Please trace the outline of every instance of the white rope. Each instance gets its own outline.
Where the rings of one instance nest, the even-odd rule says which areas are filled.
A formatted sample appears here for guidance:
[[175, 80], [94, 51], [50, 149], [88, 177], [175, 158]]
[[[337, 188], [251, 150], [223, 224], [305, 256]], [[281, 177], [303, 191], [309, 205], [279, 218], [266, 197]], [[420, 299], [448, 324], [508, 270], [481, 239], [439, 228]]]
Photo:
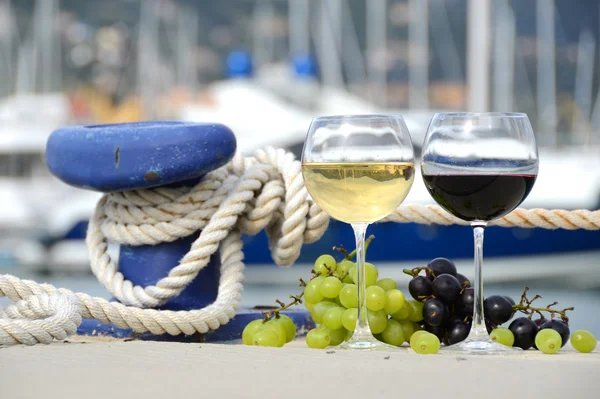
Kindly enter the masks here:
[[[507, 215], [490, 223], [490, 224], [505, 227], [512, 227], [574, 230], [579, 229], [600, 230], [600, 211], [578, 210], [569, 211], [563, 210], [529, 209], [517, 208]], [[465, 225], [470, 224], [450, 214], [438, 205], [427, 205], [410, 204], [401, 206], [381, 221], [386, 222], [431, 224], [450, 225], [454, 224]]]
[[[86, 240], [92, 272], [104, 286], [120, 303], [107, 300], [8, 275], [0, 275], [0, 296], [19, 302], [0, 314], [0, 345], [47, 343], [74, 333], [82, 318], [91, 319], [140, 332], [171, 335], [203, 333], [227, 323], [235, 314], [241, 296], [244, 267], [241, 234], [255, 234], [266, 229], [272, 258], [279, 266], [291, 266], [298, 257], [303, 243], [313, 243], [321, 237], [328, 226], [329, 217], [309, 198], [302, 179], [300, 162], [283, 150], [268, 149], [257, 151], [254, 157], [243, 158], [238, 154], [225, 166], [206, 175], [199, 184], [191, 188], [160, 188], [107, 194], [101, 198], [90, 221]], [[202, 231], [186, 255], [169, 272], [167, 276], [150, 286], [136, 286], [124, 277], [107, 251], [107, 241], [130, 245], [153, 245], [189, 236], [198, 231]], [[600, 211], [530, 210], [518, 209], [493, 224], [508, 226], [600, 230]], [[216, 301], [201, 310], [171, 311], [153, 309], [180, 294], [197, 276], [218, 250], [221, 262], [219, 287]], [[400, 207], [383, 221], [445, 224], [466, 224], [437, 206], [431, 205], [408, 205]]]

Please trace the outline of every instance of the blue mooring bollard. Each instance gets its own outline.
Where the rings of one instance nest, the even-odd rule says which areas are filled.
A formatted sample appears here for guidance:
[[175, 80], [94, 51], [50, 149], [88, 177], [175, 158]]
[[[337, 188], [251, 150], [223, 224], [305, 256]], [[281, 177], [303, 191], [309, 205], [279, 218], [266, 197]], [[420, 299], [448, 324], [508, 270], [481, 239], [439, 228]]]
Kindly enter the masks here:
[[[197, 183], [205, 174], [226, 164], [233, 156], [236, 150], [236, 141], [233, 132], [223, 124], [166, 121], [66, 127], [52, 132], [47, 144], [46, 159], [50, 172], [69, 185], [106, 193], [159, 187], [163, 186], [174, 187], [189, 186]], [[145, 286], [153, 284], [165, 276], [188, 251], [200, 232], [173, 242], [155, 245], [133, 246], [124, 245], [120, 246], [119, 267], [122, 274], [135, 285]], [[241, 309], [233, 320], [214, 331], [190, 336], [159, 336], [148, 333], [140, 334], [110, 325], [104, 325], [94, 320], [84, 320], [77, 333], [83, 335], [105, 335], [122, 338], [181, 341], [186, 342], [229, 341], [239, 339], [244, 326], [251, 320], [261, 317], [259, 309]], [[210, 262], [181, 294], [163, 305], [158, 309], [173, 310], [190, 310], [203, 308], [213, 302], [217, 295], [220, 262], [217, 256], [213, 256]], [[306, 331], [314, 326], [309, 314], [304, 311], [283, 312], [292, 318], [300, 331]]]

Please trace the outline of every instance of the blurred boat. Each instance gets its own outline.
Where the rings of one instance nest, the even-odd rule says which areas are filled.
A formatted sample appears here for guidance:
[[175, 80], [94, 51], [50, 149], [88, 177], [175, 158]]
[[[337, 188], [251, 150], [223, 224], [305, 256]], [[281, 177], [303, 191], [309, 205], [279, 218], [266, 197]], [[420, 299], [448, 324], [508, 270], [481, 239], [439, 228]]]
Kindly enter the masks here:
[[[207, 107], [198, 104], [184, 107], [180, 118], [192, 121], [216, 121], [231, 125], [238, 138], [238, 151], [249, 155], [256, 149], [269, 145], [288, 149], [300, 157], [307, 129], [313, 116], [318, 115], [376, 113], [401, 113], [408, 126], [418, 158], [427, 127], [434, 110], [424, 111], [380, 109], [347, 92], [332, 88], [324, 88], [307, 80], [263, 79], [247, 77], [211, 84], [207, 90], [214, 99]], [[534, 189], [521, 206], [526, 208], [567, 209], [585, 209], [594, 210], [600, 208], [600, 147], [577, 147], [551, 148], [541, 147], [540, 152], [540, 170]], [[431, 226], [412, 224], [381, 223], [369, 228], [378, 237], [377, 245], [369, 250], [369, 258], [380, 261], [401, 261], [422, 259], [437, 256], [446, 256], [456, 258], [471, 258], [473, 250], [471, 232], [463, 226]], [[494, 243], [486, 246], [486, 256], [536, 255], [600, 250], [600, 231], [573, 230], [575, 231], [489, 227], [485, 240]], [[353, 233], [348, 225], [333, 220], [329, 229], [319, 242], [305, 247], [299, 261], [309, 263], [322, 253], [329, 251], [333, 245], [351, 245], [354, 241]], [[262, 264], [271, 262], [266, 236], [263, 232], [255, 237], [246, 237], [246, 263]], [[404, 203], [431, 204], [435, 203], [427, 191], [417, 168], [414, 185]], [[392, 252], [391, 248], [402, 248]]]
[[[320, 84], [311, 65], [276, 64], [264, 66], [254, 73], [250, 56], [236, 51], [229, 60], [230, 79], [207, 84], [174, 109], [173, 119], [203, 122], [221, 122], [232, 128], [238, 138], [238, 151], [249, 156], [257, 149], [269, 146], [285, 148], [300, 157], [306, 133], [312, 117], [319, 115], [381, 113], [402, 113], [410, 132], [417, 157], [433, 110], [391, 109], [376, 106], [342, 87]], [[47, 135], [56, 128], [69, 123], [68, 107], [63, 95], [37, 93], [30, 96], [15, 96], [0, 107], [0, 115], [4, 115], [0, 137], [0, 151], [6, 154], [21, 154], [19, 164], [27, 165], [27, 172], [4, 178], [0, 184], [0, 194], [7, 205], [0, 210], [0, 227], [12, 232], [21, 231], [28, 244], [18, 247], [13, 240], [5, 246], [19, 263], [56, 270], [88, 270], [87, 250], [83, 241], [88, 220], [100, 195], [95, 192], [73, 189], [49, 175], [44, 165], [43, 154]], [[600, 209], [600, 147], [569, 148], [541, 148], [539, 177], [532, 192], [522, 206], [531, 208]], [[377, 236], [376, 244], [369, 249], [369, 259], [394, 262], [424, 259], [440, 256], [472, 258], [472, 239], [470, 229], [463, 226], [429, 226], [413, 224], [382, 223], [373, 225], [369, 231]], [[600, 231], [491, 228], [486, 233], [486, 256], [534, 255], [599, 250], [600, 246]], [[150, 2], [143, 2], [140, 29], [139, 58], [140, 99], [134, 98], [125, 109], [129, 118], [138, 119], [150, 104], [159, 109], [166, 109], [159, 74], [158, 51], [154, 39], [158, 24]], [[299, 262], [311, 263], [319, 254], [330, 251], [333, 245], [353, 246], [354, 238], [349, 225], [333, 221], [321, 241], [304, 248]], [[266, 236], [262, 233], [254, 237], [245, 237], [246, 262], [251, 265], [271, 263]], [[414, 185], [405, 203], [433, 204], [417, 169]], [[176, 59], [191, 62], [184, 45]], [[182, 87], [195, 87], [196, 82], [182, 79]], [[109, 114], [115, 117], [115, 109], [110, 107]], [[194, 36], [193, 31], [181, 35]]]

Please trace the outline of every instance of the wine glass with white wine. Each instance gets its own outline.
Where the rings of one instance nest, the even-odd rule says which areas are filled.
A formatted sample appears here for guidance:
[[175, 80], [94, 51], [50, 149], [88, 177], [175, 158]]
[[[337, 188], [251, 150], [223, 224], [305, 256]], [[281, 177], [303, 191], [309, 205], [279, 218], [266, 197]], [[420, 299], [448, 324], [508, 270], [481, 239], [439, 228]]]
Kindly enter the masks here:
[[371, 349], [392, 348], [374, 338], [369, 326], [366, 302], [366, 274], [364, 244], [367, 226], [389, 215], [404, 201], [412, 186], [414, 178], [414, 154], [409, 132], [401, 115], [349, 115], [318, 117], [312, 120], [304, 146], [302, 157], [302, 171], [306, 187], [314, 202], [333, 218], [352, 225], [356, 240], [356, 248], [358, 300], [357, 321], [352, 338], [340, 345], [339, 349]]

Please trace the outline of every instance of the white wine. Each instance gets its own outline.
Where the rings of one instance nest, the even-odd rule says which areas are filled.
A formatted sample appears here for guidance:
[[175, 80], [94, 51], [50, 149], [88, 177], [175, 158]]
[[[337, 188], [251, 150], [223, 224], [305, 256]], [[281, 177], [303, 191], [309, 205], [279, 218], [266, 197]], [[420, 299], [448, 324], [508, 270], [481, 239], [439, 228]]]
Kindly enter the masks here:
[[379, 163], [306, 163], [302, 165], [302, 172], [307, 189], [316, 203], [328, 214], [334, 218], [347, 223], [371, 223], [383, 218], [392, 212], [401, 204], [408, 194], [412, 186], [414, 178], [414, 163], [404, 162], [391, 162]]

